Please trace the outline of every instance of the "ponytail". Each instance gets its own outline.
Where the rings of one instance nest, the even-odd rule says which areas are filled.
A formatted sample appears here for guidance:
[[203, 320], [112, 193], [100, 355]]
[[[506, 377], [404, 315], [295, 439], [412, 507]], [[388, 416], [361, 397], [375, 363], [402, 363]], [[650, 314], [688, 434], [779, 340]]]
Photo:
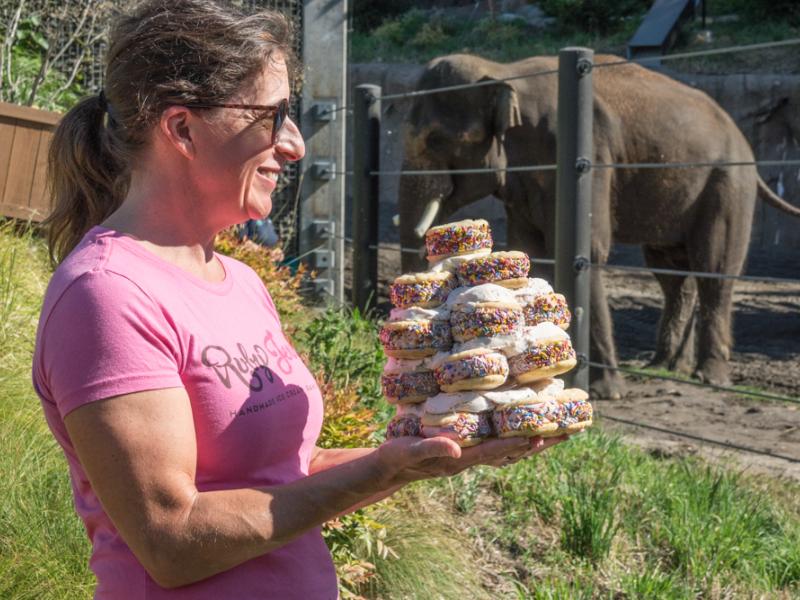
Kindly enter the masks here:
[[48, 164], [48, 177], [53, 210], [44, 223], [48, 230], [48, 244], [51, 263], [55, 266], [70, 253], [89, 229], [103, 221], [118, 208], [123, 199], [120, 178], [120, 171], [114, 158], [105, 122], [107, 109], [105, 99], [102, 94], [85, 98], [68, 111], [57, 126], [49, 149]]

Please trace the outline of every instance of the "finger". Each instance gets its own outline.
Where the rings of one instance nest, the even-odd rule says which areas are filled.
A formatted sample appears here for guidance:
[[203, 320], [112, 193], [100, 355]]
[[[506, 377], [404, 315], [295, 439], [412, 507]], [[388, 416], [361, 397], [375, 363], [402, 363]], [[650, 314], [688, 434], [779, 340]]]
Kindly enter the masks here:
[[528, 450], [529, 446], [528, 438], [516, 437], [487, 440], [476, 446], [464, 450], [464, 458], [471, 464], [495, 464], [499, 461], [503, 461], [508, 456], [515, 456]]
[[[568, 435], [562, 435], [560, 436], [545, 438], [532, 438], [531, 442], [530, 455], [539, 453], [550, 447], [560, 443], [568, 439]], [[539, 440], [536, 442], [533, 440]]]
[[421, 462], [432, 459], [441, 458], [450, 458], [457, 459], [461, 457], [462, 451], [459, 445], [452, 440], [442, 437], [431, 437], [433, 438], [422, 439], [410, 446], [409, 451], [414, 462]]

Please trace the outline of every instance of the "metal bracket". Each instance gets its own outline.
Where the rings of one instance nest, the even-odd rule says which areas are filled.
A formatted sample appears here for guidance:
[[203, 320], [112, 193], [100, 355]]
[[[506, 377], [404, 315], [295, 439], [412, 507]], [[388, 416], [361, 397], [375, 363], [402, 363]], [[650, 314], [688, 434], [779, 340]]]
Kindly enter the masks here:
[[578, 157], [575, 164], [575, 168], [578, 174], [584, 174], [588, 172], [592, 169], [592, 161], [585, 157]]
[[593, 63], [591, 60], [584, 58], [580, 58], [577, 62], [576, 67], [577, 73], [579, 77], [587, 75], [593, 70]]
[[330, 181], [336, 179], [336, 165], [335, 161], [327, 160], [319, 160], [313, 162], [311, 166], [311, 174], [313, 179], [321, 181]]
[[333, 280], [324, 278], [322, 279], [315, 279], [311, 281], [314, 289], [315, 294], [320, 295], [324, 293], [330, 296], [334, 296], [334, 287]]
[[583, 256], [576, 256], [573, 262], [573, 269], [578, 273], [588, 269], [591, 263], [589, 259]]
[[329, 122], [337, 120], [336, 119], [337, 106], [335, 101], [319, 101], [313, 104], [311, 112], [314, 121], [319, 122]]
[[582, 353], [576, 353], [576, 370], [580, 370], [587, 367], [589, 362], [589, 358], [586, 354]]
[[320, 249], [311, 253], [309, 258], [313, 269], [320, 270], [333, 268], [335, 263], [335, 255], [332, 250]]
[[313, 220], [309, 227], [309, 235], [314, 240], [325, 240], [335, 238], [336, 221], [320, 220]]

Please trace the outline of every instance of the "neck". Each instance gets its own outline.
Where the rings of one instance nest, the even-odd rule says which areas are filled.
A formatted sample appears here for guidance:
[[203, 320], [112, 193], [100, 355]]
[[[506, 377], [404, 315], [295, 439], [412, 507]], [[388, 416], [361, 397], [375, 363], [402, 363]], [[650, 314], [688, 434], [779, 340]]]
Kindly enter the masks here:
[[206, 279], [217, 279], [221, 268], [214, 259], [213, 249], [215, 236], [222, 226], [217, 226], [206, 218], [202, 196], [191, 184], [191, 177], [182, 177], [179, 169], [150, 168], [146, 167], [133, 172], [128, 192], [122, 205], [102, 225], [135, 238], [152, 252], [173, 263]]

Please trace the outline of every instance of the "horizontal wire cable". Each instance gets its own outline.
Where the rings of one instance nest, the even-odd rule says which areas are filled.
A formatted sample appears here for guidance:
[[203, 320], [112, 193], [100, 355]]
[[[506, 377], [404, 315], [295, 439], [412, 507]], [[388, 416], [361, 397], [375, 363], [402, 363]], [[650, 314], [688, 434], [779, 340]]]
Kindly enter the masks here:
[[800, 284], [800, 279], [765, 276], [735, 275], [707, 272], [678, 270], [640, 266], [590, 263], [591, 268], [632, 272], [647, 272], [657, 274], [661, 274], [679, 276], [690, 276], [698, 278], [705, 278], [725, 280], [738, 280], [755, 282], [778, 283]]
[[589, 366], [606, 370], [617, 371], [631, 374], [646, 378], [652, 378], [666, 380], [715, 390], [756, 397], [764, 399], [800, 404], [800, 399], [783, 396], [762, 392], [751, 391], [697, 381], [689, 379], [682, 379], [678, 377], [663, 375], [659, 375], [636, 369], [624, 367], [616, 367], [592, 361], [586, 361]]
[[761, 50], [800, 44], [800, 38], [794, 38], [775, 42], [768, 42], [697, 51], [693, 51], [664, 55], [651, 56], [593, 64], [593, 69], [605, 68], [629, 64], [636, 64], [650, 62], [658, 62], [698, 57], [727, 54], [740, 52]]
[[755, 166], [760, 167], [787, 166], [800, 166], [800, 159], [792, 159], [788, 160], [739, 161], [680, 162], [644, 163], [592, 163], [589, 168], [607, 169], [658, 169], [701, 168]]
[[515, 166], [500, 168], [494, 168], [490, 167], [484, 168], [456, 169], [432, 170], [421, 170], [377, 171], [370, 171], [369, 175], [377, 176], [384, 175], [400, 176], [407, 175], [415, 176], [449, 174], [475, 174], [505, 172], [555, 171], [558, 165], [552, 164], [550, 165], [531, 165]]
[[[748, 51], [753, 51], [800, 44], [800, 39], [790, 39], [781, 41], [735, 46], [723, 48], [695, 51], [666, 55], [652, 56], [593, 64], [594, 69], [611, 67], [620, 65], [667, 61], [688, 58], [718, 55]], [[487, 86], [515, 80], [540, 76], [558, 74], [558, 68], [508, 77], [463, 84], [459, 84], [424, 90], [416, 90], [409, 92], [382, 95], [374, 99], [378, 100], [389, 100], [410, 98], [433, 94]]]
[[599, 420], [608, 420], [625, 424], [631, 426], [652, 430], [675, 436], [691, 439], [699, 442], [712, 444], [745, 452], [777, 458], [791, 462], [800, 462], [799, 458], [792, 457], [785, 455], [757, 449], [725, 441], [712, 439], [699, 436], [686, 432], [677, 431], [643, 423], [601, 414]]
[[[685, 162], [663, 163], [591, 163], [588, 168], [609, 169], [655, 169], [700, 168], [712, 168], [716, 167], [727, 168], [747, 166], [764, 167], [787, 166], [800, 166], [800, 159], [793, 159], [789, 160], [733, 161]], [[367, 174], [373, 176], [418, 176], [491, 173], [504, 172], [522, 172], [557, 171], [557, 164], [547, 165], [527, 165], [503, 167], [484, 167], [480, 168], [421, 170], [371, 171]], [[353, 171], [331, 171], [332, 174], [353, 175]]]
[[504, 78], [485, 80], [473, 83], [445, 86], [423, 90], [417, 90], [409, 92], [383, 95], [375, 98], [377, 100], [389, 100], [410, 98], [439, 93], [482, 87], [525, 78], [556, 74], [558, 73], [558, 69], [553, 69], [549, 70], [541, 71]]
[[282, 264], [288, 265], [301, 260], [312, 253], [325, 247], [328, 244], [324, 243], [305, 252], [295, 257], [289, 259], [285, 259]]

